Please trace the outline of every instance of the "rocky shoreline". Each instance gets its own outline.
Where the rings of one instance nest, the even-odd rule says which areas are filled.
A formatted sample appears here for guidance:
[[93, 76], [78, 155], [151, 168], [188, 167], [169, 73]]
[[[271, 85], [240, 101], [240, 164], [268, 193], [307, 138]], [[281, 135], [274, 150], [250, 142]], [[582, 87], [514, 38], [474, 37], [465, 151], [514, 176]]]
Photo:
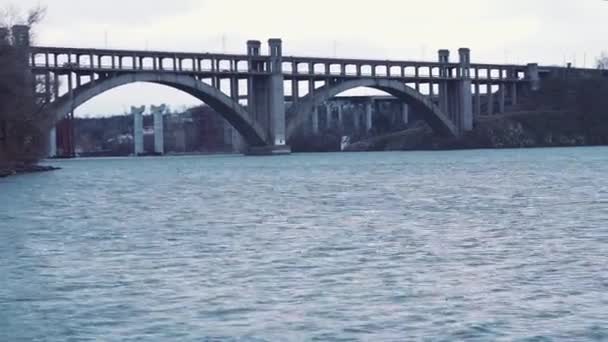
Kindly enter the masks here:
[[61, 169], [59, 168], [50, 166], [36, 165], [29, 165], [23, 164], [21, 165], [17, 165], [9, 167], [0, 167], [0, 178], [2, 178], [15, 175], [31, 173], [35, 173], [53, 171]]

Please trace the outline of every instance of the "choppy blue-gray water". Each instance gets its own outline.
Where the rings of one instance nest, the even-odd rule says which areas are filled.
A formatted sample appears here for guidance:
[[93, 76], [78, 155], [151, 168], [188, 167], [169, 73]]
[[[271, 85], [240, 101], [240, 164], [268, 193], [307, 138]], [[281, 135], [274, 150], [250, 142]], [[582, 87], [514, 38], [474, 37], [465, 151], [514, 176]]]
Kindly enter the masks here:
[[51, 162], [64, 170], [54, 172], [0, 179], [0, 341], [207, 341], [290, 341], [519, 340], [523, 341], [580, 340], [608, 340], [608, 147], [528, 150], [298, 155], [272, 158], [231, 156], [75, 160]]

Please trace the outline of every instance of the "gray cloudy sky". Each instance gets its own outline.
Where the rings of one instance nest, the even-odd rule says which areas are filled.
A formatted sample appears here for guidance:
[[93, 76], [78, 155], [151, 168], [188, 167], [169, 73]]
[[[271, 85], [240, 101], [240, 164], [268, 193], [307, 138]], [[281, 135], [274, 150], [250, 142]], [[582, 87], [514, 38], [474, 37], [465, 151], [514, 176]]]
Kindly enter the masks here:
[[[466, 46], [472, 48], [472, 62], [494, 62], [560, 64], [569, 61], [581, 66], [591, 66], [602, 50], [608, 50], [608, 1], [596, 0], [302, 0], [173, 0], [169, 1], [137, 0], [0, 0], [0, 9], [13, 4], [24, 10], [38, 4], [48, 7], [47, 17], [37, 30], [37, 44], [88, 47], [105, 47], [118, 48], [149, 49], [243, 53], [246, 39], [266, 40], [270, 37], [284, 38], [284, 54], [333, 56], [374, 58], [415, 60], [422, 58], [436, 60], [436, 50], [443, 48], [455, 49]], [[169, 103], [175, 107], [198, 103], [188, 96], [161, 86], [137, 84], [113, 90], [80, 107], [78, 115], [122, 112], [132, 104]]]

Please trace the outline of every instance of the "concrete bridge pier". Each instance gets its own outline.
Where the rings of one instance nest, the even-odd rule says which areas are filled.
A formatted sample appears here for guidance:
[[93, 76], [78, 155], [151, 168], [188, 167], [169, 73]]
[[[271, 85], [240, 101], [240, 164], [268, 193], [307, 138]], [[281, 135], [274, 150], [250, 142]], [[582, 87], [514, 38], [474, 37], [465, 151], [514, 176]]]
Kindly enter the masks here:
[[366, 132], [364, 133], [368, 133], [373, 127], [373, 105], [374, 101], [375, 100], [371, 99], [366, 103], [365, 124], [365, 128]]
[[[470, 72], [470, 50], [462, 47], [459, 51], [459, 56], [458, 77], [454, 80], [446, 81], [446, 80], [439, 82], [439, 107], [455, 124], [461, 133], [472, 130], [473, 126], [473, 111], [472, 82]], [[439, 50], [439, 63], [444, 65], [440, 67], [440, 77], [448, 79], [451, 75], [451, 71], [449, 65], [449, 50]]]
[[246, 150], [246, 143], [245, 145], [244, 140], [242, 137], [236, 129], [232, 129], [231, 132], [231, 136], [232, 148], [233, 152], [238, 153], [244, 153]]
[[459, 49], [460, 63], [460, 73], [459, 71], [460, 78], [459, 85], [460, 83], [459, 104], [459, 112], [457, 125], [459, 128], [461, 133], [473, 130], [473, 118], [472, 95], [472, 82], [470, 72], [471, 68], [470, 53], [470, 49], [466, 48]]
[[481, 116], [481, 96], [480, 85], [477, 81], [475, 84], [475, 108], [474, 115], [478, 117]]
[[501, 83], [499, 86], [499, 90], [498, 93], [499, 97], [498, 108], [498, 113], [501, 114], [505, 112], [506, 100], [506, 92], [505, 85]]
[[164, 153], [164, 125], [163, 114], [165, 110], [166, 106], [162, 105], [158, 107], [154, 106], [151, 106], [151, 111], [153, 115], [154, 123], [154, 151], [156, 154], [163, 155]]
[[141, 156], [144, 152], [143, 126], [143, 113], [145, 110], [145, 106], [139, 107], [135, 107], [131, 106], [131, 114], [133, 115], [134, 123], [134, 156]]
[[404, 103], [401, 108], [402, 124], [407, 125], [409, 124], [409, 105], [408, 105]]
[[511, 84], [511, 89], [510, 93], [511, 103], [512, 106], [517, 106], [518, 104], [518, 88], [516, 83], [512, 83], [514, 84]]
[[353, 112], [353, 126], [355, 133], [359, 133], [360, 131], [361, 122], [360, 117], [360, 106], [361, 105], [357, 104], [356, 108]]
[[269, 77], [265, 75], [259, 76], [251, 76], [248, 81], [249, 85], [248, 100], [248, 108], [253, 117], [260, 122], [265, 129], [267, 137], [266, 146], [249, 146], [247, 154], [254, 155], [270, 155], [287, 154], [291, 153], [291, 148], [286, 145], [286, 125], [284, 91], [284, 78], [282, 70], [282, 41], [279, 39], [269, 39], [268, 44], [270, 55], [267, 63], [257, 58], [260, 54], [261, 43], [258, 41], [249, 41], [247, 44], [249, 60], [249, 66], [250, 72], [260, 71], [264, 70], [264, 64], [270, 73]]
[[[439, 82], [439, 107], [444, 113], [448, 114], [450, 109], [449, 106], [449, 85], [447, 81]], [[443, 65], [439, 68], [439, 76], [444, 78], [449, 76], [449, 71], [448, 66], [449, 61], [450, 51], [445, 49], [443, 49], [438, 51], [439, 63]], [[433, 95], [432, 92], [433, 86], [431, 83], [431, 96]]]
[[57, 157], [57, 129], [58, 128], [54, 127], [50, 130], [49, 137], [49, 146], [48, 157], [52, 158]]
[[318, 108], [315, 106], [313, 109], [312, 118], [311, 116], [312, 124], [312, 133], [313, 135], [317, 135], [319, 132], [319, 117]]
[[327, 103], [325, 106], [326, 112], [326, 128], [328, 129], [332, 129], [333, 127], [333, 111], [331, 105]]
[[527, 65], [526, 72], [526, 79], [529, 81], [530, 85], [530, 90], [533, 91], [538, 91], [540, 88], [540, 77], [538, 64], [534, 63], [532, 63]]
[[494, 115], [494, 93], [492, 88], [494, 84], [490, 83], [487, 86], [487, 93], [488, 101], [487, 114], [490, 116]]
[[342, 103], [339, 102], [338, 105], [338, 128], [341, 132], [342, 131], [344, 130], [343, 111], [342, 107]]

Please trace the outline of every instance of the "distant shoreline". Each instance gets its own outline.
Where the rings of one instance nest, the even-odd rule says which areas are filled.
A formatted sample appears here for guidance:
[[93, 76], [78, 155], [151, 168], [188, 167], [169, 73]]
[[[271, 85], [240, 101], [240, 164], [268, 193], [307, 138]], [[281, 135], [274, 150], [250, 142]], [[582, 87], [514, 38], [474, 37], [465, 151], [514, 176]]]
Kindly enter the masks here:
[[51, 166], [35, 165], [18, 165], [20, 166], [8, 167], [0, 167], [0, 178], [3, 178], [16, 175], [33, 173], [46, 172], [53, 171], [61, 169], [56, 167]]

